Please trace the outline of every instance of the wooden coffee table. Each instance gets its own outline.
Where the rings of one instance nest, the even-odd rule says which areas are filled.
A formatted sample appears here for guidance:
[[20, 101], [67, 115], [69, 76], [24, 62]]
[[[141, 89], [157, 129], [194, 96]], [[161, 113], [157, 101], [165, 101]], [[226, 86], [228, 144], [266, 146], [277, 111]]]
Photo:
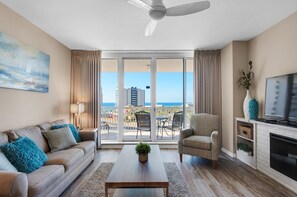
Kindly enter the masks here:
[[[117, 161], [114, 165], [105, 183], [105, 196], [108, 197], [108, 189], [111, 188], [166, 188], [166, 196], [168, 197], [168, 189], [169, 183], [163, 163], [159, 147], [158, 145], [151, 145], [151, 151], [148, 161], [144, 163], [139, 162], [138, 157], [135, 151], [135, 145], [125, 145], [122, 150]], [[152, 192], [158, 192], [160, 193], [160, 189], [156, 189]], [[133, 192], [133, 189], [129, 189], [129, 193]], [[140, 190], [135, 189], [135, 192]]]

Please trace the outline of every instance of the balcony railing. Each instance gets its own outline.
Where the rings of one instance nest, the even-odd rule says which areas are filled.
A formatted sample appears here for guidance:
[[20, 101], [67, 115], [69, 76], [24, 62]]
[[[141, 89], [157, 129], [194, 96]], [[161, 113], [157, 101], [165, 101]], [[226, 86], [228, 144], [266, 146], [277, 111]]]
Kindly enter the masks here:
[[[101, 126], [102, 140], [117, 140], [117, 136], [116, 133], [118, 133], [118, 111], [117, 107], [107, 107], [103, 106], [101, 110]], [[127, 106], [129, 107], [124, 107], [124, 115], [123, 119], [124, 129], [124, 136], [128, 136], [130, 135], [135, 137], [137, 124], [136, 121], [135, 112], [140, 111], [145, 111], [150, 112], [151, 107], [139, 107]], [[182, 106], [178, 106], [168, 107], [163, 106], [161, 107], [156, 107], [156, 116], [163, 116], [168, 117], [167, 123], [171, 123], [173, 116], [175, 112], [182, 111]], [[194, 113], [194, 107], [190, 105], [186, 107], [186, 120], [187, 120], [184, 127], [188, 127], [189, 125], [190, 116]], [[176, 132], [176, 137], [180, 134]], [[148, 132], [145, 134], [149, 136]], [[157, 129], [159, 125], [157, 125]]]

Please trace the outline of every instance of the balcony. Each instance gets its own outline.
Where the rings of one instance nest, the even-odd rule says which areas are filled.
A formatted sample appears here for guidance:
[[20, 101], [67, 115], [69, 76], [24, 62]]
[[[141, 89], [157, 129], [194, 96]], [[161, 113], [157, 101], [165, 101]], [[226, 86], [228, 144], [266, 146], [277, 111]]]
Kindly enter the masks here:
[[[162, 117], [162, 119], [157, 120], [155, 124], [156, 124], [157, 134], [156, 132], [157, 140], [168, 141], [177, 141], [179, 138], [179, 131], [172, 132], [171, 130], [161, 127], [172, 123], [174, 113], [182, 110], [182, 107], [178, 106], [166, 107], [161, 106], [156, 108], [156, 117]], [[124, 116], [123, 120], [124, 128], [123, 139], [124, 141], [145, 140], [150, 140], [150, 132], [146, 131], [142, 131], [142, 136], [139, 132], [136, 139], [137, 133], [136, 129], [137, 125], [136, 118], [134, 113], [138, 111], [145, 111], [150, 112], [150, 107], [137, 107], [129, 106], [124, 108]], [[101, 116], [101, 137], [102, 141], [118, 141], [118, 109], [115, 107], [108, 107], [104, 106], [101, 110], [102, 111]], [[190, 116], [194, 113], [194, 108], [191, 104], [186, 107], [186, 124], [183, 126], [188, 128]]]

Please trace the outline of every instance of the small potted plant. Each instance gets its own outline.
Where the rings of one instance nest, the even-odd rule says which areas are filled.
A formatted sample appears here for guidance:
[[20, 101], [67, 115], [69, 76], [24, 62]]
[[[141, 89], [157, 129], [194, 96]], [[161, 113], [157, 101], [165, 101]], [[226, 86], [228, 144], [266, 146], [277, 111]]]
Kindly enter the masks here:
[[238, 143], [237, 145], [237, 149], [242, 151], [246, 153], [248, 156], [252, 156], [253, 155], [252, 152], [253, 154], [253, 149], [251, 147], [244, 143]]
[[147, 143], [142, 142], [138, 143], [135, 149], [136, 152], [139, 156], [139, 161], [144, 162], [146, 162], [148, 159], [148, 154], [150, 153], [151, 149], [150, 145]]

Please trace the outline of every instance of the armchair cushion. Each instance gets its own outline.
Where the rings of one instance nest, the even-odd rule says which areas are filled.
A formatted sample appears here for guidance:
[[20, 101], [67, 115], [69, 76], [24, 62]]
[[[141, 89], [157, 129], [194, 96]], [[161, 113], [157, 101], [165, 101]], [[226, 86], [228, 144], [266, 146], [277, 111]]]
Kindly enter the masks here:
[[201, 136], [193, 135], [189, 137], [183, 139], [183, 144], [184, 146], [196, 148], [210, 150], [211, 148], [211, 137], [205, 136]]
[[178, 140], [183, 141], [183, 139], [188, 137], [192, 135], [193, 135], [193, 130], [191, 129], [183, 129], [185, 130], [181, 130], [180, 135], [180, 139]]
[[194, 132], [194, 135], [206, 136], [210, 136], [213, 131], [218, 131], [219, 129], [219, 117], [215, 115], [200, 113], [202, 114], [195, 114], [191, 116], [190, 125]]

